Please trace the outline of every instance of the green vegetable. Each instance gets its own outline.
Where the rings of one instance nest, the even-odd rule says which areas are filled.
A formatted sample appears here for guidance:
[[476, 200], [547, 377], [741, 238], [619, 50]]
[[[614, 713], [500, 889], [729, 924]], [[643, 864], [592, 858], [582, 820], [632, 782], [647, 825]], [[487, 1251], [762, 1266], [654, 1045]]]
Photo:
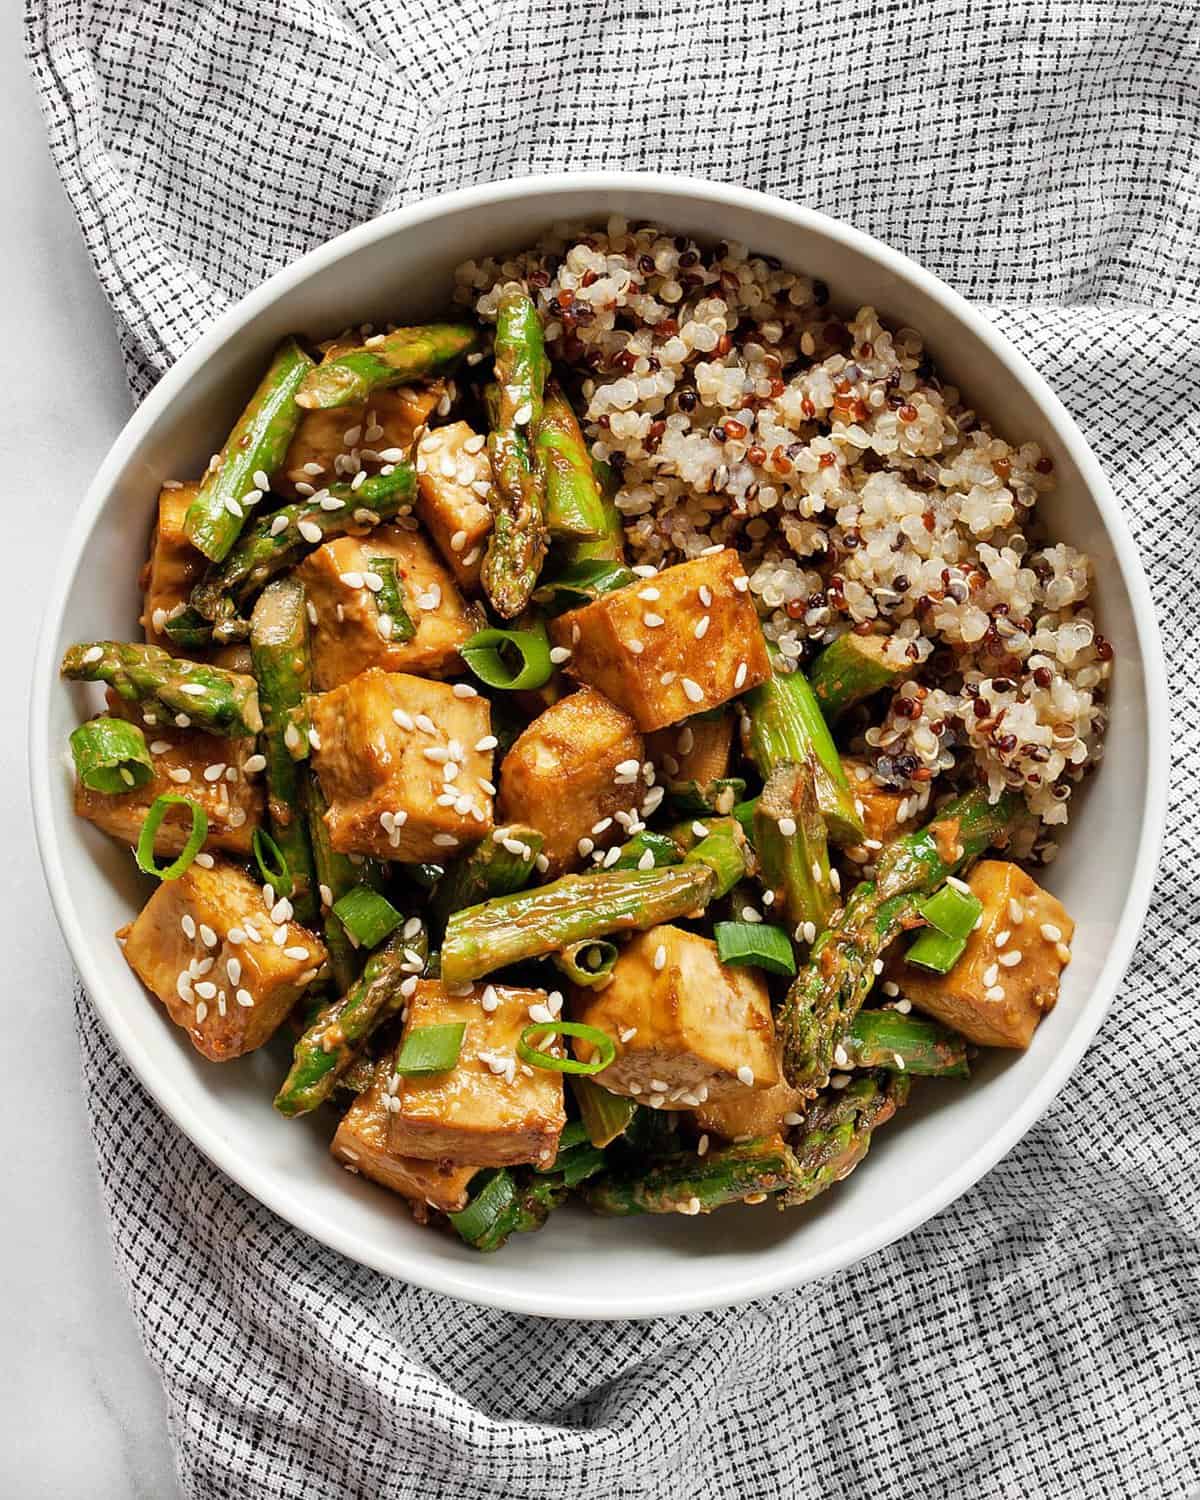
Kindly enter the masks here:
[[404, 328], [372, 337], [364, 346], [332, 349], [322, 363], [309, 371], [295, 398], [298, 406], [312, 411], [338, 408], [368, 400], [373, 392], [435, 376], [452, 368], [477, 346], [478, 336], [468, 324], [438, 323]]
[[969, 1072], [964, 1038], [938, 1022], [889, 1009], [859, 1011], [843, 1046], [850, 1068], [880, 1068], [925, 1076], [965, 1078]]
[[791, 941], [786, 931], [774, 925], [739, 921], [717, 922], [713, 928], [720, 961], [725, 964], [755, 966], [774, 974], [795, 975], [796, 967]]
[[448, 1217], [462, 1239], [483, 1253], [499, 1249], [513, 1233], [540, 1230], [550, 1212], [565, 1200], [573, 1187], [604, 1167], [604, 1157], [579, 1130], [579, 1122], [570, 1122], [563, 1130], [556, 1159], [549, 1169], [511, 1168], [492, 1169], [478, 1174], [471, 1185], [475, 1192], [465, 1209]]
[[908, 949], [905, 955], [905, 963], [943, 975], [949, 973], [958, 962], [966, 948], [966, 939], [950, 937], [934, 928], [925, 928]]
[[875, 979], [874, 962], [892, 941], [918, 917], [917, 907], [923, 896], [968, 861], [1005, 836], [1020, 804], [1008, 793], [992, 804], [983, 790], [975, 790], [947, 805], [929, 827], [896, 840], [878, 856], [876, 881], [860, 883], [811, 948], [809, 960], [792, 985], [776, 1019], [788, 1082], [802, 1091], [819, 1087], [828, 1075], [836, 1047], [842, 1044]]
[[[257, 519], [245, 532], [219, 566], [210, 567], [191, 593], [191, 605], [205, 618], [214, 622], [214, 637], [219, 640], [236, 639], [245, 634], [245, 624], [237, 618], [237, 610], [273, 577], [290, 569], [323, 542], [348, 534], [362, 535], [375, 526], [409, 510], [416, 491], [416, 471], [407, 463], [396, 463], [390, 473], [371, 476], [356, 488], [344, 483], [333, 483], [317, 496], [283, 506]], [[327, 508], [321, 501], [338, 502], [337, 507]]]
[[[562, 1020], [545, 1023], [533, 1023], [523, 1029], [517, 1043], [517, 1055], [529, 1065], [549, 1071], [576, 1074], [593, 1074], [601, 1071], [615, 1060], [615, 1045], [606, 1033], [590, 1025]], [[572, 1036], [587, 1042], [596, 1049], [597, 1055], [591, 1062], [584, 1062], [566, 1055], [559, 1057], [548, 1055], [533, 1044], [534, 1037], [545, 1040], [554, 1035]]]
[[549, 641], [543, 625], [532, 629], [484, 629], [471, 636], [459, 649], [460, 655], [477, 678], [490, 688], [507, 691], [524, 691], [539, 688], [548, 681], [553, 672]]
[[593, 1146], [602, 1150], [623, 1134], [639, 1108], [632, 1099], [612, 1093], [586, 1075], [572, 1075], [570, 1081], [582, 1123]]
[[533, 431], [533, 460], [545, 497], [545, 516], [547, 528], [552, 537], [593, 542], [605, 536], [606, 524], [603, 503], [586, 442], [570, 405], [557, 382], [552, 379], [546, 385], [542, 413]]
[[[311, 775], [305, 785], [304, 805], [315, 867], [324, 906], [331, 908], [349, 891], [361, 884], [377, 888], [383, 884], [382, 868], [376, 861], [367, 859], [357, 863], [348, 856], [333, 850], [324, 816], [327, 804], [318, 779]], [[360, 971], [362, 962], [340, 922], [329, 909], [324, 922], [324, 935], [336, 987], [344, 994], [351, 989]]]
[[252, 853], [262, 882], [270, 884], [278, 896], [292, 896], [295, 884], [286, 857], [274, 839], [261, 828], [256, 828], [252, 835]]
[[728, 1204], [777, 1193], [795, 1183], [800, 1173], [792, 1150], [778, 1138], [741, 1143], [711, 1150], [701, 1157], [694, 1150], [674, 1153], [648, 1165], [640, 1164], [628, 1170], [607, 1172], [597, 1177], [584, 1195], [588, 1205], [595, 1213], [610, 1216], [679, 1212], [687, 1214], [707, 1213]]
[[608, 870], [653, 869], [679, 864], [684, 851], [676, 840], [664, 834], [643, 830], [621, 845], [618, 858], [604, 867]]
[[605, 939], [587, 939], [573, 944], [553, 956], [555, 964], [570, 982], [584, 988], [595, 988], [604, 986], [611, 976], [619, 954], [618, 946]]
[[420, 972], [422, 942], [397, 937], [369, 958], [362, 974], [341, 997], [323, 1008], [295, 1045], [292, 1066], [274, 1101], [276, 1109], [289, 1118], [312, 1111], [329, 1097], [336, 1083], [360, 1055], [360, 1049], [381, 1021], [399, 1010], [404, 1000], [402, 987]]
[[730, 815], [746, 790], [745, 779], [734, 777], [721, 777], [702, 784], [694, 780], [683, 782], [667, 782], [667, 790], [674, 811], [679, 814], [703, 816], [709, 814]]
[[778, 1199], [781, 1207], [797, 1206], [811, 1201], [839, 1181], [844, 1180], [865, 1157], [874, 1131], [892, 1117], [907, 1100], [910, 1087], [909, 1077], [878, 1072], [856, 1077], [845, 1090], [823, 1092], [806, 1112], [804, 1133], [793, 1145], [797, 1174]]
[[400, 642], [411, 640], [416, 634], [417, 628], [406, 608], [403, 585], [398, 575], [396, 560], [390, 557], [370, 557], [368, 561], [368, 570], [381, 580], [381, 587], [373, 593], [374, 602], [381, 617], [390, 621], [389, 640]]
[[361, 947], [371, 949], [386, 939], [405, 919], [382, 894], [368, 886], [358, 885], [341, 897], [332, 908], [334, 914], [354, 942]]
[[859, 845], [865, 835], [864, 825], [831, 734], [807, 680], [801, 671], [777, 673], [768, 681], [755, 688], [744, 700], [749, 710], [749, 750], [765, 780], [775, 768], [785, 764], [806, 764], [815, 756], [814, 776], [819, 807], [832, 841], [840, 845]]
[[208, 467], [198, 493], [185, 514], [184, 529], [189, 541], [209, 560], [219, 563], [229, 553], [243, 527], [247, 513], [260, 500], [274, 471], [281, 467], [302, 413], [296, 402], [296, 394], [314, 363], [291, 337], [280, 345], [265, 376], [230, 434], [214, 466]]
[[196, 728], [221, 736], [243, 736], [257, 733], [263, 727], [257, 688], [253, 677], [169, 656], [167, 652], [153, 645], [107, 641], [74, 645], [64, 655], [60, 671], [66, 679], [107, 683], [123, 699], [143, 705], [145, 722]]
[[615, 503], [615, 497], [621, 485], [615, 471], [609, 464], [593, 457], [591, 461], [600, 496], [604, 531], [598, 539], [589, 541], [566, 541], [559, 547], [564, 563], [569, 566], [587, 561], [600, 560], [613, 563], [623, 563], [625, 556], [624, 528], [621, 515]]
[[636, 575], [622, 564], [598, 558], [581, 560], [566, 566], [552, 578], [539, 583], [532, 596], [532, 601], [556, 614], [591, 602], [604, 594], [636, 582]]
[[500, 617], [512, 620], [528, 606], [546, 552], [545, 499], [533, 462], [531, 439], [541, 420], [548, 367], [540, 318], [532, 301], [522, 291], [510, 291], [500, 298], [494, 344], [497, 393], [496, 411], [488, 441], [493, 471], [493, 530], [482, 565], [481, 578], [485, 594]]
[[[312, 664], [305, 589], [296, 578], [279, 579], [264, 589], [252, 612], [250, 632], [250, 653], [258, 687], [263, 724], [260, 746], [266, 761], [267, 812], [273, 843], [288, 874], [287, 886], [297, 922], [314, 927], [317, 920], [316, 872], [306, 813], [310, 777], [306, 768], [297, 764], [288, 746], [290, 717], [304, 703], [312, 684]], [[348, 985], [350, 978], [341, 972], [337, 977]], [[281, 891], [284, 885], [272, 880]]]
[[117, 795], [146, 784], [154, 778], [153, 764], [141, 728], [125, 720], [108, 717], [99, 717], [77, 727], [68, 738], [79, 782], [89, 790], [109, 795]]
[[[160, 795], [151, 805], [142, 826], [135, 852], [136, 863], [143, 872], [165, 881], [177, 879], [188, 869], [205, 842], [208, 828], [208, 818], [202, 807], [185, 797], [169, 793]], [[192, 827], [183, 849], [173, 862], [161, 868], [155, 863], [154, 846], [156, 835], [171, 806], [184, 806], [191, 810]]]
[[780, 765], [770, 772], [754, 813], [753, 844], [759, 860], [759, 876], [765, 888], [773, 892], [773, 910], [782, 914], [793, 929], [808, 923], [818, 931], [824, 928], [836, 904], [828, 855], [825, 825], [819, 809], [815, 778], [817, 760], [811, 753], [804, 763]]
[[448, 1071], [457, 1065], [466, 1028], [465, 1022], [415, 1027], [406, 1034], [395, 1058], [394, 1070], [398, 1075], [417, 1076]]
[[887, 661], [884, 654], [891, 637], [874, 635], [864, 636], [851, 631], [837, 639], [822, 651], [809, 668], [808, 678], [816, 698], [828, 719], [835, 720], [850, 707], [882, 688], [890, 685], [905, 675], [911, 666], [895, 667]]
[[975, 928], [983, 911], [983, 903], [962, 883], [955, 884], [948, 882], [919, 905], [918, 910], [931, 927], [951, 938], [966, 940]]

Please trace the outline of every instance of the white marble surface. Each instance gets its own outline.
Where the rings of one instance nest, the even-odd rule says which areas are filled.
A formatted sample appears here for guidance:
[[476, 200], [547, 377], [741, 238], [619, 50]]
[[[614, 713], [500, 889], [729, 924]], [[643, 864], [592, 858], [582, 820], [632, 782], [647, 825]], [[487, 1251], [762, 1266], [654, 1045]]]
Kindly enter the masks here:
[[5, 1087], [0, 1092], [0, 1137], [5, 1143], [0, 1185], [4, 1207], [0, 1263], [5, 1292], [0, 1330], [0, 1495], [36, 1500], [76, 1496], [92, 1500], [170, 1500], [178, 1494], [158, 1377], [144, 1355], [113, 1262], [81, 1096], [68, 962], [35, 857], [25, 766], [27, 676], [40, 610], [36, 579], [55, 566], [65, 525], [94, 468], [129, 414], [123, 375], [108, 312], [47, 151], [34, 92], [22, 59], [19, 5], [0, 6], [0, 128], [7, 202], [0, 231], [0, 344], [18, 363], [19, 377], [7, 395], [0, 445], [7, 527], [0, 577], [0, 632], [20, 686], [0, 699], [0, 764], [6, 856], [0, 862], [0, 921], [5, 953]]

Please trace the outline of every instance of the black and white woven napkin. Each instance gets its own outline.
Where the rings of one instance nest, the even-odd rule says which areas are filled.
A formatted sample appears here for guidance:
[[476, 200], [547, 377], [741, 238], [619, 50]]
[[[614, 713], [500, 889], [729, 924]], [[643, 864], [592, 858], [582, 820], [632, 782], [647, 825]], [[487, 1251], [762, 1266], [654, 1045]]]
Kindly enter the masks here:
[[163, 1374], [183, 1486], [205, 1500], [368, 1497], [767, 1500], [968, 1497], [972, 1500], [1176, 1500], [1200, 1488], [1200, 1029], [1196, 998], [1200, 555], [1200, 3], [1135, 0], [756, 0], [27, 0], [28, 45], [55, 156], [113, 310], [133, 389], [141, 395], [223, 307], [294, 256], [379, 211], [468, 182], [566, 167], [668, 168], [761, 187], [824, 209], [904, 249], [989, 309], [1077, 415], [1119, 492], [1151, 578], [1172, 664], [1175, 708], [1173, 793], [1161, 879], [1136, 962], [1096, 1043], [1047, 1117], [979, 1186], [921, 1230], [847, 1274], [740, 1310], [639, 1324], [557, 1325], [468, 1307], [358, 1268], [292, 1230], [224, 1178], [158, 1113], [79, 999], [83, 1073], [117, 1255], [149, 1353]]

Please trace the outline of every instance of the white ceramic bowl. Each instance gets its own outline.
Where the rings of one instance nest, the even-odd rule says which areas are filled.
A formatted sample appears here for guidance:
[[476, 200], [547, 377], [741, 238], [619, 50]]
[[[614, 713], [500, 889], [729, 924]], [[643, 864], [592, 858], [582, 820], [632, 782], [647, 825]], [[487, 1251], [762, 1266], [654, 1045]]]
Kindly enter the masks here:
[[[577, 1318], [636, 1317], [724, 1306], [838, 1270], [902, 1235], [962, 1194], [1028, 1130], [1063, 1084], [1094, 1034], [1126, 967], [1148, 899], [1164, 820], [1166, 784], [1165, 676], [1148, 587], [1115, 498], [1072, 418], [1022, 356], [958, 295], [900, 253], [823, 215], [746, 190], [665, 176], [609, 173], [532, 178], [469, 189], [392, 213], [344, 234], [278, 273], [221, 317], [158, 385], [123, 430], [87, 493], [57, 568], [35, 667], [31, 716], [31, 784], [41, 853], [59, 922], [100, 1017], [149, 1092], [202, 1151], [271, 1209], [349, 1257], [396, 1276], [473, 1301], [527, 1313]], [[1048, 881], [1079, 924], [1059, 1004], [1024, 1055], [988, 1054], [969, 1084], [921, 1087], [899, 1121], [883, 1130], [862, 1170], [806, 1211], [736, 1208], [701, 1220], [673, 1216], [614, 1223], [568, 1209], [539, 1234], [515, 1237], [499, 1255], [482, 1258], [445, 1235], [418, 1230], [392, 1195], [336, 1168], [328, 1154], [329, 1119], [285, 1122], [270, 1107], [286, 1053], [279, 1044], [222, 1067], [201, 1060], [128, 970], [112, 936], [145, 894], [127, 853], [73, 814], [62, 752], [85, 704], [84, 690], [59, 682], [56, 665], [67, 643], [94, 637], [137, 638], [136, 576], [160, 480], [198, 473], [227, 430], [278, 338], [293, 330], [321, 337], [357, 320], [419, 320], [446, 307], [456, 262], [529, 242], [551, 221], [612, 212], [711, 238], [733, 238], [828, 282], [838, 304], [872, 304], [889, 320], [919, 328], [942, 367], [1006, 436], [1040, 442], [1055, 458], [1060, 487], [1043, 508], [1052, 532], [1093, 556], [1100, 623], [1117, 650], [1106, 761], [1083, 795]]]

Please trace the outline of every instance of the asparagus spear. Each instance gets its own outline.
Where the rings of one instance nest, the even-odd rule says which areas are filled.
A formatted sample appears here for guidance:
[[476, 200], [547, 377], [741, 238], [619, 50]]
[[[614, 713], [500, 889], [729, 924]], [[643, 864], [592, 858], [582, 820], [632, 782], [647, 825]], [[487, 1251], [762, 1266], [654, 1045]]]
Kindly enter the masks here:
[[714, 1149], [701, 1156], [692, 1151], [673, 1153], [644, 1168], [607, 1172], [595, 1179], [584, 1195], [587, 1205], [596, 1213], [611, 1216], [677, 1212], [685, 1214], [707, 1213], [725, 1205], [782, 1191], [799, 1178], [798, 1165], [791, 1149], [778, 1136]]
[[265, 483], [283, 461], [302, 414], [294, 397], [314, 363], [291, 337], [280, 345], [268, 370], [228, 438], [214, 466], [210, 467], [185, 515], [184, 529], [189, 540], [208, 559], [218, 563], [229, 553], [241, 531], [248, 511], [261, 498]]
[[[357, 864], [351, 857], [333, 850], [324, 816], [328, 807], [317, 777], [312, 774], [304, 784], [304, 809], [323, 907], [330, 908], [358, 884], [378, 888], [382, 885], [382, 870], [375, 861], [366, 858]], [[334, 980], [339, 992], [345, 992], [355, 980], [361, 967], [361, 962], [341, 923], [329, 910], [325, 911], [324, 936]]]
[[854, 1020], [840, 1054], [835, 1052], [834, 1064], [841, 1065], [841, 1057], [846, 1056], [848, 1066], [859, 1069], [878, 1068], [918, 1075], [950, 1078], [967, 1077], [969, 1072], [964, 1038], [938, 1022], [888, 1009], [860, 1011]]
[[333, 348], [319, 366], [309, 369], [295, 399], [299, 407], [309, 410], [337, 408], [367, 400], [373, 391], [393, 387], [441, 373], [449, 369], [477, 346], [477, 335], [469, 325], [445, 323], [402, 328], [373, 338], [365, 346]]
[[564, 563], [574, 564], [586, 561], [602, 561], [620, 564], [625, 560], [624, 531], [620, 513], [615, 503], [619, 482], [613, 468], [603, 461], [592, 459], [592, 466], [599, 492], [603, 525], [602, 534], [594, 540], [566, 542], [563, 548]]
[[505, 619], [515, 618], [528, 604], [546, 551], [544, 500], [532, 460], [530, 437], [540, 423], [547, 368], [541, 323], [533, 302], [521, 291], [512, 291], [503, 295], [498, 310], [495, 337], [495, 363], [499, 406], [489, 440], [495, 482], [493, 491], [494, 527], [482, 567], [483, 588], [496, 611]]
[[397, 934], [369, 958], [361, 976], [341, 997], [322, 1009], [315, 1022], [305, 1031], [295, 1045], [292, 1066], [275, 1099], [275, 1109], [289, 1118], [310, 1112], [330, 1096], [339, 1076], [347, 1069], [376, 1025], [402, 1003], [401, 986], [424, 968], [424, 955], [413, 939]]
[[793, 1146], [798, 1173], [777, 1200], [781, 1209], [807, 1203], [850, 1174], [867, 1153], [873, 1131], [888, 1120], [908, 1100], [909, 1079], [903, 1074], [891, 1078], [885, 1073], [874, 1073], [855, 1078], [845, 1090], [825, 1092], [808, 1110], [803, 1133]]
[[143, 644], [106, 641], [76, 644], [64, 654], [60, 671], [66, 679], [106, 683], [126, 701], [141, 703], [148, 712], [147, 721], [201, 729], [213, 734], [232, 737], [256, 734], [262, 727], [257, 685], [252, 677], [171, 656], [159, 647]]
[[499, 898], [453, 913], [448, 920], [441, 956], [443, 978], [450, 983], [467, 981], [523, 959], [537, 957], [570, 947], [574, 943], [620, 931], [644, 929], [701, 909], [738, 879], [746, 864], [739, 845], [728, 829], [721, 829], [695, 846], [678, 866], [652, 870], [606, 871], [566, 876], [538, 888]]
[[577, 541], [595, 541], [603, 539], [607, 530], [607, 517], [587, 445], [572, 409], [558, 382], [551, 378], [547, 383], [541, 417], [533, 432], [534, 462], [545, 496], [545, 517], [549, 536]]
[[602, 938], [591, 938], [574, 943], [552, 956], [556, 965], [570, 983], [583, 988], [599, 988], [607, 984], [619, 956], [619, 949], [614, 943]]
[[526, 825], [507, 825], [497, 829], [469, 852], [447, 867], [435, 890], [431, 903], [432, 915], [443, 924], [454, 911], [473, 906], [491, 898], [511, 894], [527, 884], [544, 841], [544, 835], [538, 830]]
[[852, 632], [840, 637], [823, 650], [809, 667], [808, 678], [816, 699], [829, 720], [835, 720], [850, 707], [903, 676], [906, 668], [893, 666], [883, 655], [891, 638], [877, 635], [861, 636]]
[[754, 811], [752, 842], [757, 853], [763, 886], [775, 894], [771, 912], [782, 912], [791, 928], [810, 923], [820, 932], [825, 927], [836, 902], [831, 881], [825, 825], [819, 809], [814, 778], [815, 757], [810, 755], [804, 764], [781, 765], [771, 772]]
[[1006, 793], [993, 805], [983, 790], [974, 790], [955, 800], [926, 828], [897, 840], [880, 855], [876, 881], [860, 883], [811, 949], [808, 964], [798, 973], [776, 1018], [788, 1081], [796, 1088], [810, 1092], [819, 1087], [828, 1076], [836, 1048], [844, 1044], [850, 1027], [875, 981], [875, 960], [906, 926], [916, 923], [918, 900], [1003, 835], [1017, 813], [1016, 799]]
[[263, 719], [261, 746], [267, 762], [266, 777], [270, 831], [285, 859], [293, 879], [291, 900], [297, 922], [313, 927], [317, 919], [316, 875], [305, 818], [303, 785], [308, 770], [294, 759], [283, 740], [289, 714], [311, 689], [311, 662], [305, 589], [297, 579], [287, 578], [274, 581], [260, 596], [251, 619], [250, 645]]
[[814, 773], [820, 809], [833, 842], [843, 845], [860, 844], [866, 833], [834, 741], [806, 678], [798, 671], [785, 674], [778, 673], [747, 695], [746, 702], [750, 712], [749, 749], [764, 779], [780, 764], [808, 762], [810, 754], [815, 757]]
[[612, 863], [604, 867], [609, 870], [653, 869], [678, 864], [682, 858], [684, 850], [676, 840], [667, 835], [647, 830], [643, 830], [621, 845], [619, 855]]
[[406, 510], [415, 494], [415, 470], [406, 463], [397, 463], [390, 473], [370, 477], [356, 489], [347, 484], [334, 484], [312, 498], [282, 507], [258, 519], [245, 533], [220, 566], [211, 567], [192, 591], [191, 604], [201, 615], [217, 624], [216, 636], [234, 634], [231, 623], [237, 607], [273, 577], [295, 565], [306, 554], [325, 541], [346, 534], [364, 534], [375, 525]]

